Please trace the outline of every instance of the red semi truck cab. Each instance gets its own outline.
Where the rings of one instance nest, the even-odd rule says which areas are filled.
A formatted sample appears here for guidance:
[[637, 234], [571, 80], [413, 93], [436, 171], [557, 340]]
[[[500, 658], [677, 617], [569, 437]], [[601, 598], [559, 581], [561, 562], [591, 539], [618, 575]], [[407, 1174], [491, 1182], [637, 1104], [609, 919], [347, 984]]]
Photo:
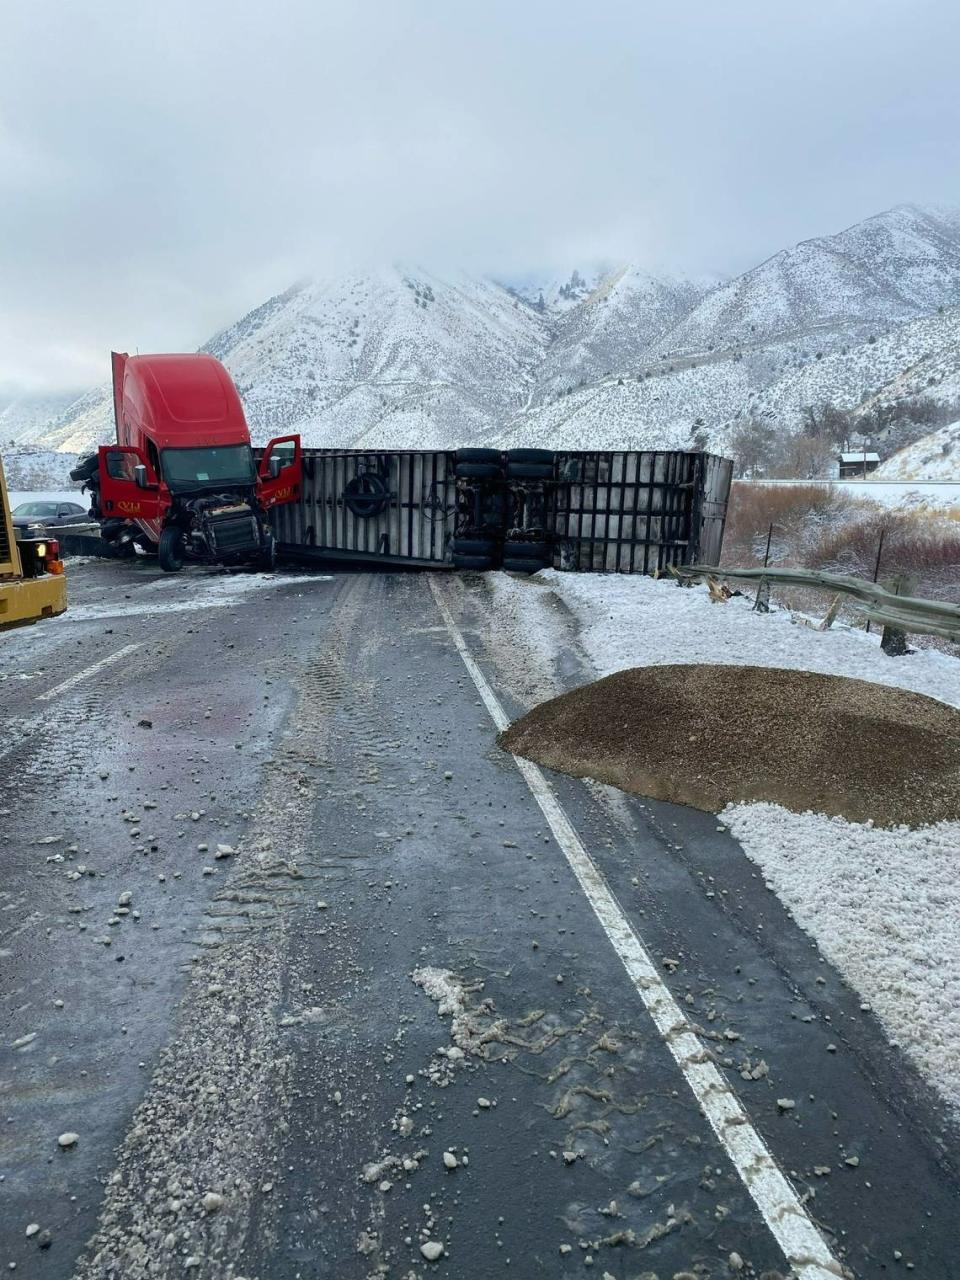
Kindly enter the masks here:
[[165, 571], [176, 571], [188, 560], [212, 563], [256, 563], [272, 568], [276, 548], [266, 515], [272, 506], [298, 498], [302, 477], [300, 436], [291, 434], [271, 440], [257, 465], [239, 394], [223, 364], [205, 353], [132, 356], [112, 352], [113, 391], [117, 444], [101, 446], [96, 456], [80, 462], [81, 476], [93, 493], [93, 510], [105, 539], [132, 552], [134, 542], [147, 552], [156, 552]]

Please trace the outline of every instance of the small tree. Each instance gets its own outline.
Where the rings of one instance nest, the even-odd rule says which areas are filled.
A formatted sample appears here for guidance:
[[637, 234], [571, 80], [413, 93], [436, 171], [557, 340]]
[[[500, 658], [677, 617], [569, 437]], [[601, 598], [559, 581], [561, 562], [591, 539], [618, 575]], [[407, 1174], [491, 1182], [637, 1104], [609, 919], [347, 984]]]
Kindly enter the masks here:
[[770, 422], [750, 416], [737, 424], [730, 437], [730, 447], [734, 456], [738, 479], [750, 475], [765, 474], [772, 457], [776, 440], [776, 433]]

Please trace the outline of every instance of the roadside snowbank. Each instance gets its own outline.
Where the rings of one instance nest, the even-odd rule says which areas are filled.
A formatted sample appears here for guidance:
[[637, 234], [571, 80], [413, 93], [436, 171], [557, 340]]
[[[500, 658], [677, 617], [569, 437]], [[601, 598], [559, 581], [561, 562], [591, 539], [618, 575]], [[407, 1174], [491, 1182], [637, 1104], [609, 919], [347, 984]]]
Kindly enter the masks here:
[[[762, 803], [729, 807], [722, 816], [783, 903], [880, 1019], [892, 1041], [899, 1043], [936, 1090], [955, 1108], [960, 1104], [960, 823], [944, 823], [916, 830], [884, 830], [818, 814], [796, 814], [775, 805]], [[928, 650], [899, 659], [889, 658], [879, 649], [879, 637], [840, 627], [821, 633], [792, 622], [789, 612], [753, 613], [748, 598], [712, 605], [705, 587], [682, 589], [672, 582], [639, 577], [566, 574], [548, 570], [525, 582], [499, 574], [494, 582], [499, 606], [509, 612], [527, 609], [532, 619], [546, 619], [544, 612], [529, 609], [531, 593], [548, 586], [579, 620], [583, 646], [599, 676], [635, 666], [698, 662], [790, 668], [848, 676], [909, 689], [960, 708], [960, 659]]]
[[824, 633], [792, 622], [790, 612], [753, 613], [751, 597], [736, 597], [724, 604], [711, 604], [706, 587], [681, 588], [671, 581], [624, 575], [582, 575], [548, 570], [536, 575], [537, 583], [546, 583], [579, 618], [585, 650], [601, 676], [632, 666], [701, 662], [788, 668], [848, 676], [909, 689], [960, 708], [960, 660], [930, 649], [897, 659], [888, 657], [879, 647], [880, 636], [838, 625]]
[[960, 1109], [960, 878], [957, 873], [960, 850], [960, 823], [943, 823], [919, 830], [887, 831], [816, 814], [794, 814], [772, 804], [730, 806], [721, 816], [799, 924], [815, 938], [821, 952], [873, 1008], [893, 1041], [900, 1043], [921, 1070], [955, 1108]]

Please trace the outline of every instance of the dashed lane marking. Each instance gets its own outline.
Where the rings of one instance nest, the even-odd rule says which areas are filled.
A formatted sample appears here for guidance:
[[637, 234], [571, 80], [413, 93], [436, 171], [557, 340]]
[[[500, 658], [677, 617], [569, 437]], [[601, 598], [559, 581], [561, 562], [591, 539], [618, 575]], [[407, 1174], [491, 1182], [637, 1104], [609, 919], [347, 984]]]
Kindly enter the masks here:
[[[516, 756], [512, 757], [539, 806], [586, 897], [702, 1111], [791, 1267], [801, 1280], [836, 1280], [846, 1274], [747, 1114], [741, 1102], [712, 1061], [709, 1052], [683, 1014], [643, 942], [633, 928], [603, 876], [586, 849], [538, 765]], [[498, 731], [507, 728], [510, 721], [467, 646], [434, 577], [429, 578], [430, 587], [449, 634]]]
[[44, 702], [49, 701], [123, 658], [139, 648], [141, 644], [137, 642], [126, 645], [101, 659], [87, 668], [75, 673], [66, 680], [38, 695], [36, 701]]

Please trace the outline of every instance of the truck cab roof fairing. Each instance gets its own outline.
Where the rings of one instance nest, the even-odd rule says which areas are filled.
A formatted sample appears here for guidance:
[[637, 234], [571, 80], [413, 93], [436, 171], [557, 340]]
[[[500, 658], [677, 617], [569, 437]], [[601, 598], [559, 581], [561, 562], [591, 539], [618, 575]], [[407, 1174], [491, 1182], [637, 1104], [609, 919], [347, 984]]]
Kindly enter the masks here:
[[239, 395], [227, 371], [219, 361], [205, 353], [131, 356], [113, 353], [115, 407], [121, 417], [138, 426], [159, 447], [189, 447], [199, 440], [208, 445], [249, 443], [250, 437]]

